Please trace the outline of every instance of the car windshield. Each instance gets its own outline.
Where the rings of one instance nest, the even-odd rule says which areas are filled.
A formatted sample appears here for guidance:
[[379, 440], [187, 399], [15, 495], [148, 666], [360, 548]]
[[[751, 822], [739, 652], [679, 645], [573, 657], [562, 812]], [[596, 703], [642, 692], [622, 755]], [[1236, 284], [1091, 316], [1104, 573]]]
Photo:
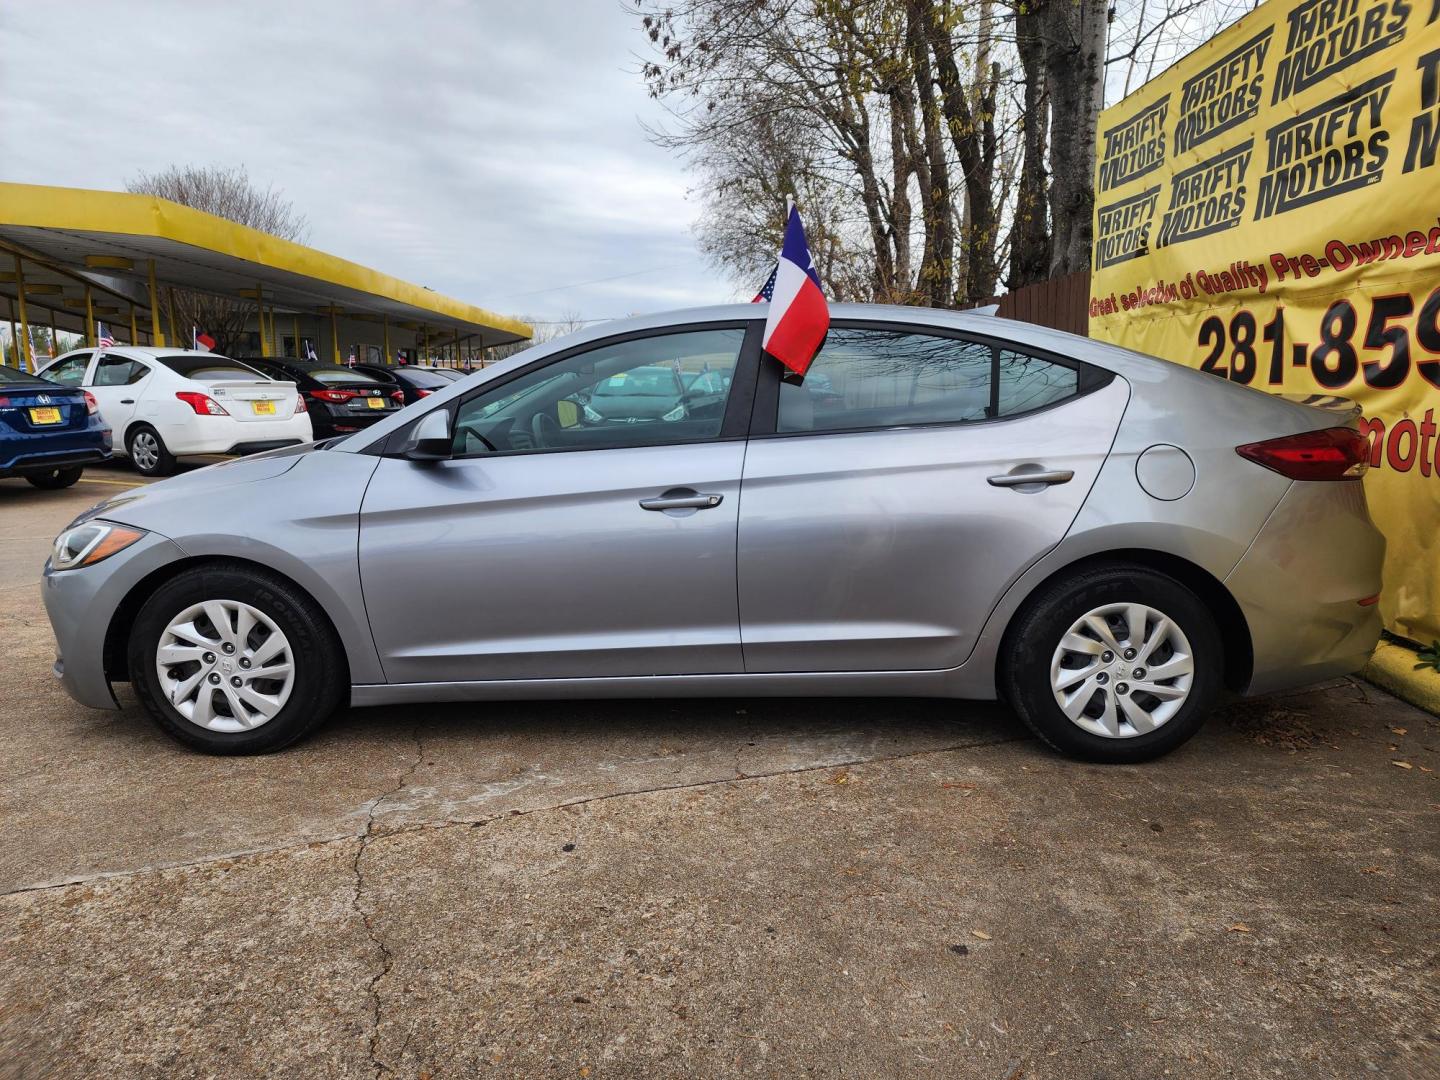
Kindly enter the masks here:
[[601, 381], [594, 389], [595, 396], [628, 396], [665, 397], [675, 396], [677, 392], [676, 376], [668, 368], [646, 367], [615, 374]]
[[0, 384], [47, 382], [41, 377], [24, 372], [12, 367], [0, 365]]
[[360, 372], [338, 367], [333, 369], [313, 370], [309, 372], [316, 380], [329, 385], [351, 385], [355, 384], [370, 385], [380, 385], [380, 380]]
[[249, 381], [268, 378], [252, 367], [222, 356], [197, 356], [190, 354], [159, 356], [159, 362], [172, 371], [184, 377], [208, 382], [229, 381]]

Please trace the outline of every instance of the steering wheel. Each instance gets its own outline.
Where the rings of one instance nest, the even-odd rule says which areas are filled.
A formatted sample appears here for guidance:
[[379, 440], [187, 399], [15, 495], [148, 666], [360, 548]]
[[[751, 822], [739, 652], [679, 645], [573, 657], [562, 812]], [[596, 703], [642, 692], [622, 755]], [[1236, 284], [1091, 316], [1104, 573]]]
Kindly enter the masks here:
[[558, 444], [561, 429], [557, 421], [546, 412], [538, 412], [532, 418], [530, 426], [532, 438], [537, 446], [544, 447], [550, 447]]

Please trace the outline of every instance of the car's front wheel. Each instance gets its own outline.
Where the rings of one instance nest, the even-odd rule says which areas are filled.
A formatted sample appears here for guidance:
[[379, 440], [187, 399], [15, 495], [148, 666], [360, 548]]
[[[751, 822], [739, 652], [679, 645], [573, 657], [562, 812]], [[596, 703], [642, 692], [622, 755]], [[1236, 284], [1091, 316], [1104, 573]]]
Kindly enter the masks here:
[[26, 474], [26, 478], [31, 485], [44, 490], [56, 490], [69, 487], [78, 482], [83, 473], [83, 466], [52, 469], [42, 472]]
[[1003, 665], [1001, 683], [1006, 699], [1040, 738], [1061, 752], [1091, 761], [1122, 763], [1146, 761], [1172, 751], [1197, 732], [1222, 689], [1223, 648], [1214, 619], [1203, 602], [1181, 583], [1152, 569], [1105, 565], [1052, 584], [1030, 600], [1018, 618]]
[[173, 474], [177, 465], [176, 458], [170, 452], [158, 432], [149, 426], [141, 424], [131, 429], [127, 438], [127, 453], [135, 469], [146, 476], [165, 477]]
[[141, 608], [129, 640], [128, 659], [131, 681], [142, 704], [163, 730], [184, 744], [212, 754], [251, 754], [278, 750], [307, 734], [339, 706], [345, 686], [343, 653], [324, 614], [311, 599], [286, 580], [248, 567], [219, 566], [192, 568], [163, 585]]

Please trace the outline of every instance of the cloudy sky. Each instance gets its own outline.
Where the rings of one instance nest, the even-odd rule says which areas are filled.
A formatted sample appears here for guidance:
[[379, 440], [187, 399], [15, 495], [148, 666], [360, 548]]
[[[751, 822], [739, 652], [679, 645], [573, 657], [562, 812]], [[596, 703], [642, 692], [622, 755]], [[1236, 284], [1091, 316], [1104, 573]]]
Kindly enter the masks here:
[[419, 4], [373, 0], [258, 0], [221, 4], [173, 0], [0, 2], [0, 180], [119, 190], [135, 174], [176, 164], [244, 164], [254, 181], [279, 187], [309, 219], [311, 245], [497, 311], [553, 319], [573, 314], [593, 319], [736, 299], [736, 288], [707, 268], [696, 249], [691, 227], [699, 207], [687, 197], [687, 177], [677, 160], [647, 143], [641, 124], [661, 117], [635, 71], [643, 39], [619, 0], [427, 0]]

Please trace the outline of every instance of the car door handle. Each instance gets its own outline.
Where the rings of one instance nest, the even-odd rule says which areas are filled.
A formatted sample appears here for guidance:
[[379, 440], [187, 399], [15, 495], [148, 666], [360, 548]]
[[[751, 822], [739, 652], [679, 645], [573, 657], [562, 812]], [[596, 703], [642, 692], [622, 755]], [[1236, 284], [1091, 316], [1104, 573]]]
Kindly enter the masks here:
[[135, 404], [135, 399], [121, 399], [120, 404]]
[[988, 483], [992, 486], [1010, 488], [1020, 488], [1030, 485], [1036, 485], [1035, 490], [1045, 486], [1067, 483], [1074, 477], [1073, 470], [1035, 470], [1033, 471], [1018, 471], [988, 477]]
[[694, 493], [667, 495], [640, 500], [639, 505], [647, 511], [662, 511], [684, 509], [703, 509], [714, 508], [722, 503], [724, 495], [716, 494]]

